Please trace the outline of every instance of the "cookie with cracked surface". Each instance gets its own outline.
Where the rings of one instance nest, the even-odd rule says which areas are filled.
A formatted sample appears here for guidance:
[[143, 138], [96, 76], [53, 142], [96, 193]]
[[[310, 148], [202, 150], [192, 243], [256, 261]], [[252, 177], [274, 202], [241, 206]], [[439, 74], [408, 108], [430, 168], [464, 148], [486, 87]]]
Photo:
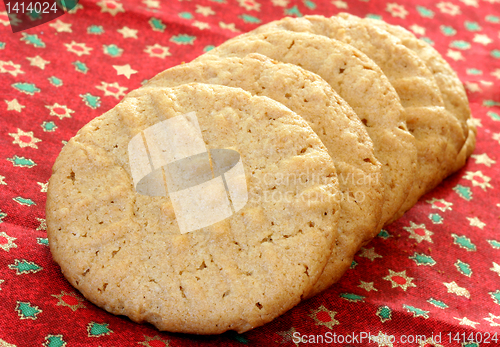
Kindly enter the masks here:
[[453, 114], [460, 122], [466, 136], [466, 140], [459, 153], [455, 164], [451, 169], [450, 173], [458, 170], [463, 166], [474, 150], [476, 140], [477, 130], [472, 117], [467, 96], [462, 83], [453, 69], [437, 50], [426, 42], [417, 38], [414, 34], [402, 27], [373, 19], [367, 19], [374, 25], [383, 29], [400, 39], [402, 44], [416, 53], [434, 75], [444, 101], [445, 108]]
[[405, 117], [410, 132], [414, 135], [418, 156], [418, 167], [416, 179], [404, 203], [395, 215], [390, 218], [386, 224], [390, 223], [400, 217], [417, 202], [421, 196], [435, 187], [450, 173], [450, 168], [454, 167], [459, 153], [465, 142], [464, 129], [455, 116], [446, 110], [439, 88], [433, 75], [416, 53], [406, 47], [394, 36], [378, 28], [369, 21], [346, 13], [328, 18], [323, 16], [307, 16], [303, 18], [287, 18], [267, 24], [258, 28], [253, 32], [264, 32], [272, 30], [287, 30], [312, 33], [336, 39], [349, 44], [363, 52], [379, 66], [396, 90], [405, 109]]
[[387, 78], [376, 64], [359, 50], [345, 43], [321, 35], [283, 30], [276, 30], [259, 34], [247, 34], [236, 37], [194, 60], [199, 61], [220, 57], [243, 56], [252, 53], [259, 53], [276, 60], [297, 65], [317, 74], [330, 84], [333, 88], [354, 110], [364, 124], [374, 144], [375, 155], [382, 165], [385, 198], [378, 230], [399, 210], [406, 198], [414, 182], [417, 157], [414, 137], [408, 132], [399, 97]]
[[243, 58], [233, 57], [204, 62], [193, 62], [177, 66], [160, 73], [149, 81], [143, 88], [171, 87], [192, 82], [215, 84], [241, 88], [255, 95], [266, 96], [281, 103], [305, 119], [325, 145], [335, 164], [339, 180], [340, 191], [342, 195], [339, 222], [337, 244], [334, 248], [328, 264], [309, 297], [325, 289], [338, 280], [351, 264], [354, 255], [361, 245], [372, 238], [380, 219], [384, 197], [381, 176], [381, 166], [373, 152], [373, 145], [363, 125], [352, 109], [331, 87], [328, 83], [315, 74], [292, 64], [277, 62], [259, 54], [251, 54]]
[[[68, 142], [55, 162], [49, 184], [46, 209], [49, 243], [52, 254], [66, 278], [92, 302], [114, 314], [126, 315], [135, 322], [149, 322], [161, 330], [199, 334], [215, 334], [230, 330], [244, 332], [268, 322], [296, 305], [318, 280], [328, 260], [336, 235], [338, 216], [338, 184], [334, 164], [321, 141], [303, 119], [279, 103], [266, 97], [254, 96], [240, 89], [214, 85], [190, 84], [172, 88], [151, 88], [127, 97], [114, 108], [87, 124]], [[224, 197], [231, 201], [233, 213], [226, 218], [201, 228], [182, 233], [176, 202], [179, 194], [188, 200], [198, 208], [190, 211], [192, 217], [209, 215], [222, 209]], [[194, 195], [206, 186], [204, 182], [180, 181], [172, 174], [177, 168], [185, 175], [202, 172], [199, 159], [179, 165], [195, 144], [200, 145], [207, 149], [208, 182], [218, 183]], [[215, 155], [221, 149], [236, 153], [244, 173], [234, 176], [223, 170]], [[163, 174], [150, 181], [157, 189], [139, 193], [135, 180], [137, 172], [150, 175], [158, 172], [162, 157], [166, 164], [161, 167]], [[236, 207], [242, 195], [235, 194], [234, 179], [243, 177], [247, 190], [247, 203]], [[182, 146], [161, 146], [165, 132], [151, 132], [157, 124], [175, 124], [165, 130], [173, 136], [167, 138]], [[220, 198], [212, 210], [210, 203], [214, 197]], [[129, 147], [138, 138], [142, 146]], [[166, 180], [168, 194], [161, 193]], [[179, 190], [169, 190], [176, 185], [185, 185]], [[143, 156], [135, 156], [137, 148], [142, 150]], [[189, 137], [190, 131], [201, 135]], [[194, 110], [196, 116], [186, 116]], [[190, 175], [194, 181], [200, 176]], [[155, 135], [159, 141], [150, 141]]]

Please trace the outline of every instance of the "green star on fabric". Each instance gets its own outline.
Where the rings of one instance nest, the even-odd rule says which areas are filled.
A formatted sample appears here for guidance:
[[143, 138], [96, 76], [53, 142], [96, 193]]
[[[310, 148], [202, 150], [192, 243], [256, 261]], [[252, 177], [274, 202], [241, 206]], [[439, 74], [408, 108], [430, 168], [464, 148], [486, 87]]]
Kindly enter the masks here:
[[29, 168], [33, 167], [37, 165], [33, 160], [22, 157], [17, 157], [19, 156], [15, 155], [11, 158], [7, 158], [7, 160], [12, 162], [14, 167], [25, 167]]
[[181, 35], [176, 35], [171, 38], [170, 41], [180, 45], [193, 45], [196, 38], [196, 36], [192, 36], [185, 34], [179, 34]]
[[40, 89], [36, 87], [36, 85], [32, 83], [24, 83], [18, 82], [20, 83], [15, 83], [11, 86], [19, 91], [29, 95], [33, 95], [36, 93], [40, 92]]
[[21, 274], [32, 273], [36, 273], [44, 269], [35, 263], [22, 259], [21, 260], [17, 259], [16, 258], [14, 264], [9, 264], [8, 267], [13, 270], [16, 270], [16, 274], [21, 275]]
[[429, 214], [429, 219], [435, 224], [442, 224], [443, 222], [443, 217], [441, 215], [434, 213], [433, 214]]
[[457, 236], [459, 235], [453, 233], [451, 234], [454, 240], [454, 244], [456, 244], [460, 246], [462, 248], [464, 248], [469, 251], [476, 251], [476, 246], [472, 243], [470, 239], [463, 235], [461, 236]]
[[500, 241], [492, 240], [487, 240], [487, 241], [492, 247], [496, 249], [500, 249]]
[[37, 238], [37, 242], [38, 244], [47, 246], [49, 245], [48, 238]]
[[377, 310], [376, 314], [380, 319], [382, 323], [392, 319], [392, 310], [387, 306], [380, 306]]
[[155, 31], [165, 32], [164, 31], [166, 27], [166, 26], [162, 21], [161, 19], [153, 18], [152, 17], [149, 21], [151, 28]]
[[430, 18], [434, 17], [434, 12], [431, 10], [422, 6], [417, 6], [417, 10], [422, 17], [426, 18]]
[[285, 9], [285, 15], [290, 16], [302, 17], [303, 16], [302, 14], [296, 5], [289, 9]]
[[304, 0], [304, 4], [308, 9], [312, 10], [316, 9], [317, 5], [312, 1], [308, 0]]
[[43, 131], [48, 132], [53, 132], [58, 128], [56, 124], [52, 121], [44, 121], [41, 125]]
[[484, 100], [483, 102], [483, 106], [488, 107], [500, 106], [500, 102], [497, 102], [493, 100]]
[[5, 49], [6, 44], [4, 43], [6, 42], [0, 42], [0, 49]]
[[102, 26], [94, 25], [92, 25], [87, 28], [87, 33], [90, 34], [96, 35], [100, 35], [104, 33], [104, 30]]
[[474, 68], [470, 68], [472, 69], [467, 69], [467, 74], [472, 75], [482, 75], [483, 73], [482, 71]]
[[30, 199], [28, 198], [24, 198], [19, 196], [12, 199], [22, 205], [27, 206], [37, 205], [36, 204], [36, 203]]
[[32, 35], [26, 34], [27, 33], [22, 33], [22, 37], [23, 36], [20, 40], [25, 42], [26, 44], [30, 44], [38, 48], [45, 48], [46, 45], [45, 44], [36, 34]]
[[344, 299], [345, 299], [350, 302], [363, 302], [363, 301], [365, 297], [363, 296], [351, 293], [342, 293], [338, 295]]
[[453, 27], [442, 25], [441, 24], [440, 28], [443, 34], [447, 36], [452, 36], [456, 35], [457, 32]]
[[458, 271], [462, 274], [468, 277], [471, 277], [472, 273], [472, 271], [469, 264], [465, 263], [458, 259], [457, 258], [457, 262], [454, 264]]
[[426, 311], [409, 305], [403, 304], [403, 308], [405, 308], [409, 313], [413, 313], [413, 317], [422, 317], [426, 319], [428, 319], [429, 318], [428, 313], [431, 311]]
[[105, 323], [99, 324], [101, 323], [94, 322], [90, 322], [87, 326], [87, 330], [89, 338], [90, 337], [98, 337], [108, 335], [112, 333], [114, 332], [108, 328], [109, 324]]
[[63, 336], [61, 335], [47, 335], [45, 338], [44, 347], [64, 347], [68, 344], [63, 340]]
[[3, 223], [3, 219], [7, 216], [7, 213], [2, 212], [1, 208], [0, 210], [0, 223]]
[[120, 48], [114, 44], [110, 44], [112, 45], [103, 45], [103, 49], [104, 53], [111, 56], [112, 57], [118, 57], [122, 55], [124, 49]]
[[485, 17], [486, 21], [493, 23], [500, 23], [500, 17], [491, 15], [489, 15]]
[[500, 305], [500, 290], [498, 290], [494, 292], [489, 292], [490, 295], [495, 302], [496, 304]]
[[93, 109], [100, 107], [100, 97], [98, 96], [93, 96], [92, 94], [88, 93], [81, 95], [80, 96], [84, 102], [87, 106]]
[[482, 30], [482, 29], [477, 22], [475, 22], [465, 21], [464, 25], [468, 31], [478, 31]]
[[39, 313], [44, 312], [36, 306], [32, 306], [30, 302], [23, 302], [17, 301], [16, 311], [21, 319], [29, 319], [36, 320]]
[[388, 231], [384, 229], [382, 229], [377, 236], [385, 240], [391, 237], [393, 236], [391, 235], [390, 235]]
[[63, 84], [62, 80], [54, 76], [52, 76], [48, 78], [49, 82], [53, 85], [57, 87], [59, 87], [63, 85]]
[[417, 266], [424, 265], [432, 266], [436, 264], [435, 260], [430, 256], [423, 254], [415, 252], [413, 255], [408, 258], [414, 260], [417, 265]]
[[79, 61], [76, 61], [72, 63], [75, 67], [75, 70], [82, 73], [86, 74], [88, 72], [88, 68], [87, 68], [86, 64], [83, 63]]
[[181, 12], [177, 15], [179, 15], [179, 17], [185, 19], [190, 20], [194, 18], [194, 16], [189, 12]]
[[470, 187], [463, 186], [459, 184], [453, 188], [452, 189], [462, 198], [468, 201], [472, 200], [472, 192], [470, 188]]
[[451, 47], [454, 48], [462, 50], [466, 50], [470, 49], [471, 45], [469, 42], [461, 40], [454, 40], [456, 41], [452, 41], [450, 44]]
[[353, 260], [351, 263], [350, 268], [350, 269], [354, 269], [358, 264], [357, 262]]
[[439, 308], [444, 309], [450, 307], [447, 305], [443, 302], [442, 301], [431, 298], [426, 301], [433, 305]]
[[500, 121], [500, 115], [494, 112], [490, 111], [486, 113], [492, 120], [496, 121]]
[[495, 49], [493, 50], [492, 50], [490, 54], [491, 54], [491, 56], [497, 59], [500, 59], [500, 50], [496, 49]]
[[261, 20], [258, 18], [250, 15], [244, 14], [239, 17], [242, 18], [245, 23], [248, 23], [257, 24], [261, 23]]

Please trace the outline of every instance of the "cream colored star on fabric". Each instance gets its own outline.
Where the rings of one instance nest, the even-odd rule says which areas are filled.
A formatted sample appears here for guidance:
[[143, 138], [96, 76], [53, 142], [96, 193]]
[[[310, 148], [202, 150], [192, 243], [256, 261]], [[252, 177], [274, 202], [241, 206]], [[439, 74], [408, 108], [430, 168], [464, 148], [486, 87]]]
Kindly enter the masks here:
[[123, 4], [113, 0], [105, 0], [97, 2], [97, 4], [101, 9], [101, 13], [109, 13], [113, 16], [115, 16], [120, 12], [125, 12], [123, 8]]
[[252, 11], [252, 10], [256, 11], [260, 11], [260, 3], [259, 3], [254, 0], [237, 0], [240, 6], [244, 8], [248, 11]]
[[30, 132], [25, 132], [18, 128], [16, 133], [9, 133], [8, 135], [14, 138], [13, 144], [17, 144], [22, 148], [29, 147], [33, 148], [38, 149], [38, 146], [35, 144], [42, 141], [42, 140], [35, 137], [34, 136], [32, 131]]
[[45, 183], [41, 182], [37, 182], [38, 186], [39, 184], [41, 188], [40, 192], [47, 192], [48, 184], [48, 182]]
[[477, 9], [478, 5], [478, 0], [459, 0], [463, 3], [468, 6], [476, 7]]
[[6, 185], [8, 184], [4, 181], [5, 177], [6, 176], [1, 176], [0, 174], [0, 185]]
[[406, 275], [406, 270], [404, 270], [400, 272], [396, 272], [390, 269], [388, 269], [389, 273], [390, 274], [382, 278], [383, 279], [391, 282], [391, 288], [395, 288], [399, 287], [405, 291], [410, 287], [416, 287], [416, 286], [412, 281], [415, 279], [411, 277]]
[[[5, 282], [5, 281], [0, 279], [0, 292], [2, 290], [1, 285], [1, 284]], [[3, 340], [0, 339], [0, 343], [2, 343]], [[2, 346], [1, 344], [0, 346]]]
[[80, 57], [80, 56], [85, 55], [89, 55], [91, 50], [93, 50], [93, 48], [89, 47], [87, 47], [85, 43], [78, 43], [74, 41], [72, 41], [72, 42], [68, 44], [66, 43], [64, 44], [68, 52], [74, 53], [75, 54]]
[[426, 31], [427, 30], [423, 27], [415, 24], [410, 26], [410, 30], [414, 32], [415, 34], [420, 35], [425, 35]]
[[144, 0], [142, 1], [148, 8], [159, 9], [160, 7], [160, 1], [158, 0]]
[[11, 111], [12, 110], [14, 111], [21, 112], [23, 108], [27, 107], [26, 106], [19, 104], [18, 100], [16, 99], [14, 99], [10, 101], [6, 100], [4, 100], [7, 104], [7, 111]]
[[157, 44], [152, 45], [148, 45], [144, 50], [144, 52], [148, 54], [151, 57], [155, 57], [163, 59], [167, 56], [171, 56], [171, 54], [169, 51], [169, 47], [165, 46], [162, 46], [156, 43]]
[[470, 298], [470, 294], [469, 291], [465, 288], [458, 286], [458, 284], [454, 281], [453, 281], [449, 283], [442, 282], [447, 287], [447, 291], [448, 293], [452, 293], [458, 296], [463, 296], [469, 298]]
[[335, 0], [337, 1], [332, 1], [332, 4], [336, 6], [337, 8], [342, 9], [346, 9], [348, 8], [348, 4], [346, 2], [339, 0]]
[[51, 116], [55, 116], [62, 120], [64, 118], [71, 118], [71, 114], [75, 112], [67, 107], [68, 106], [57, 104], [59, 103], [55, 103], [52, 105], [46, 105], [45, 107], [50, 110], [50, 114]]
[[441, 2], [436, 5], [437, 8], [443, 13], [448, 14], [452, 16], [455, 16], [461, 14], [461, 11], [459, 6], [449, 2]]
[[396, 3], [388, 3], [386, 7], [386, 11], [390, 13], [393, 17], [398, 17], [403, 19], [408, 15], [408, 11], [405, 8], [405, 7]]
[[469, 82], [465, 82], [465, 85], [467, 89], [471, 92], [480, 92], [482, 91], [478, 84], [477, 83]]
[[195, 27], [196, 27], [201, 30], [208, 29], [210, 28], [210, 25], [207, 23], [198, 21], [194, 21], [192, 25]]
[[0, 237], [5, 238], [7, 241], [7, 243], [4, 243], [0, 244], [0, 249], [2, 249], [4, 251], [8, 252], [13, 248], [17, 248], [17, 246], [13, 241], [17, 239], [8, 235], [4, 232], [0, 232]]
[[448, 57], [456, 61], [461, 60], [465, 60], [465, 59], [460, 51], [456, 51], [449, 49], [448, 48], [447, 55]]
[[475, 322], [470, 320], [466, 317], [460, 318], [455, 317], [453, 318], [459, 321], [459, 325], [464, 325], [469, 326], [473, 328], [476, 328], [475, 325], [479, 325], [480, 324], [479, 322]]
[[71, 33], [72, 31], [71, 27], [72, 25], [73, 24], [63, 22], [60, 20], [58, 19], [54, 22], [49, 24], [49, 26], [53, 28], [58, 32], [66, 32]]
[[368, 249], [363, 247], [362, 246], [361, 251], [359, 254], [360, 257], [364, 257], [369, 259], [373, 262], [376, 258], [383, 258], [383, 257], [375, 252], [375, 248], [373, 247]]
[[102, 81], [100, 86], [96, 86], [96, 89], [98, 89], [104, 92], [104, 96], [112, 96], [116, 98], [117, 99], [121, 98], [120, 97], [125, 95], [125, 91], [129, 88], [120, 86], [117, 82], [111, 83], [107, 83], [103, 81]]
[[491, 267], [490, 270], [496, 273], [500, 276], [500, 265], [494, 262], [492, 263], [493, 265], [492, 269]]
[[137, 36], [138, 30], [129, 28], [126, 26], [125, 26], [122, 28], [117, 30], [123, 37], [124, 38], [133, 38], [137, 39], [138, 38]]
[[496, 161], [492, 159], [485, 153], [481, 154], [477, 154], [479, 155], [472, 154], [474, 155], [470, 156], [474, 159], [475, 159], [476, 164], [483, 164], [487, 166], [487, 167], [491, 167], [491, 165], [496, 163]]
[[219, 21], [219, 25], [222, 29], [226, 29], [229, 30], [233, 32], [240, 32], [240, 30], [236, 28], [234, 23], [231, 23], [227, 24], [221, 21], [220, 23]]
[[272, 4], [275, 6], [280, 7], [284, 7], [288, 6], [289, 2], [289, 0], [272, 0]]
[[46, 65], [51, 63], [50, 62], [50, 61], [45, 60], [39, 56], [38, 55], [34, 57], [28, 57], [26, 58], [30, 61], [30, 65], [33, 66], [35, 66], [43, 70], [44, 70]]
[[434, 234], [432, 231], [427, 230], [425, 224], [417, 224], [411, 221], [410, 222], [410, 227], [403, 227], [403, 229], [410, 233], [409, 238], [413, 238], [414, 239], [419, 243], [423, 241], [427, 241], [428, 242], [433, 243], [431, 236]]
[[15, 77], [19, 74], [23, 74], [25, 73], [21, 70], [21, 66], [20, 64], [16, 64], [11, 61], [0, 61], [0, 73], [8, 73]]
[[[488, 321], [492, 327], [500, 327], [500, 316], [496, 316], [491, 313], [489, 313], [489, 317], [488, 318], [484, 318], [484, 320]], [[496, 319], [499, 322], [495, 322]]]
[[492, 139], [496, 141], [500, 144], [500, 133], [493, 133], [492, 135]]
[[473, 42], [479, 43], [485, 45], [485, 46], [493, 42], [494, 41], [487, 36], [488, 35], [482, 34], [476, 34], [473, 39]]
[[500, 79], [500, 69], [498, 69], [494, 70], [491, 74], [492, 75], [498, 79]]
[[470, 180], [473, 186], [478, 186], [484, 190], [486, 191], [487, 188], [493, 188], [493, 186], [489, 183], [491, 180], [491, 178], [485, 175], [480, 171], [473, 172], [471, 171], [466, 171], [466, 174], [462, 177], [465, 179]]
[[486, 224], [487, 223], [485, 223], [481, 221], [476, 217], [465, 217], [469, 220], [470, 226], [474, 226], [479, 228], [482, 229], [483, 229]]
[[195, 13], [198, 13], [204, 16], [214, 15], [216, 13], [210, 8], [212, 7], [206, 6], [196, 5], [196, 8]]
[[365, 282], [361, 280], [360, 281], [360, 285], [357, 286], [369, 292], [372, 291], [377, 291], [379, 290], [374, 287], [374, 282]]
[[129, 79], [130, 79], [131, 75], [132, 75], [139, 72], [131, 68], [132, 67], [128, 64], [125, 65], [113, 65], [113, 68], [117, 71], [117, 75], [123, 75]]
[[37, 226], [36, 230], [42, 230], [42, 231], [47, 229], [46, 220], [47, 219], [37, 218], [36, 218], [39, 223], [40, 223], [38, 227]]

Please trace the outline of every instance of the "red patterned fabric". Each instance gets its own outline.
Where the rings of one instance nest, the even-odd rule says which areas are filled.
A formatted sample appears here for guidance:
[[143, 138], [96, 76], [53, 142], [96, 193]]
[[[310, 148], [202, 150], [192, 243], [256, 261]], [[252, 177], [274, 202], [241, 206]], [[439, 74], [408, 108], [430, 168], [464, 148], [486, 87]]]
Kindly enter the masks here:
[[[0, 215], [0, 346], [110, 346], [273, 345], [287, 346], [322, 341], [344, 346], [500, 346], [500, 63], [500, 0], [336, 0], [265, 0], [140, 1], [82, 1], [74, 11], [40, 26], [13, 35], [5, 12], [0, 12]], [[53, 164], [62, 147], [83, 125], [111, 108], [127, 93], [162, 70], [192, 59], [229, 38], [286, 15], [295, 16], [310, 14], [333, 15], [341, 11], [378, 18], [404, 26], [432, 44], [454, 67], [465, 84], [478, 128], [477, 150], [464, 167], [423, 198], [402, 218], [388, 227], [356, 256], [351, 268], [338, 283], [325, 292], [301, 304], [273, 322], [244, 334], [227, 333], [220, 336], [204, 337], [157, 332], [151, 325], [138, 325], [123, 317], [114, 316], [86, 301], [63, 277], [58, 266], [52, 260], [47, 243], [44, 209], [47, 183]], [[388, 341], [367, 338], [382, 335], [394, 336]], [[421, 342], [403, 343], [416, 341], [415, 335], [425, 335]], [[442, 336], [432, 343], [430, 336]], [[474, 342], [464, 342], [472, 335]]]

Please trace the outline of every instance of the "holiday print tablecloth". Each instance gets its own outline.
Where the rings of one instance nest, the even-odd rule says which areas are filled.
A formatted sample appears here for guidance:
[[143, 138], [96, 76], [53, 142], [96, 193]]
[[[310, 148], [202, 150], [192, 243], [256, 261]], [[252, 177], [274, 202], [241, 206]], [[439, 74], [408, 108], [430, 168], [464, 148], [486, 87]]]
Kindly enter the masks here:
[[[13, 34], [4, 7], [0, 7], [0, 346], [112, 346], [271, 345], [290, 346], [318, 342], [341, 346], [500, 346], [500, 35], [500, 0], [335, 0], [200, 0], [141, 1], [85, 0], [68, 13], [50, 22]], [[123, 317], [113, 316], [86, 301], [63, 277], [49, 252], [44, 211], [47, 185], [52, 166], [63, 145], [85, 124], [114, 106], [124, 95], [164, 69], [190, 60], [234, 36], [281, 17], [314, 14], [333, 15], [341, 11], [381, 19], [404, 26], [434, 46], [455, 68], [466, 87], [478, 130], [477, 148], [467, 165], [426, 196], [405, 216], [385, 229], [356, 255], [351, 267], [339, 283], [266, 325], [244, 334], [229, 333], [210, 337], [163, 333], [148, 325], [138, 325]]]

